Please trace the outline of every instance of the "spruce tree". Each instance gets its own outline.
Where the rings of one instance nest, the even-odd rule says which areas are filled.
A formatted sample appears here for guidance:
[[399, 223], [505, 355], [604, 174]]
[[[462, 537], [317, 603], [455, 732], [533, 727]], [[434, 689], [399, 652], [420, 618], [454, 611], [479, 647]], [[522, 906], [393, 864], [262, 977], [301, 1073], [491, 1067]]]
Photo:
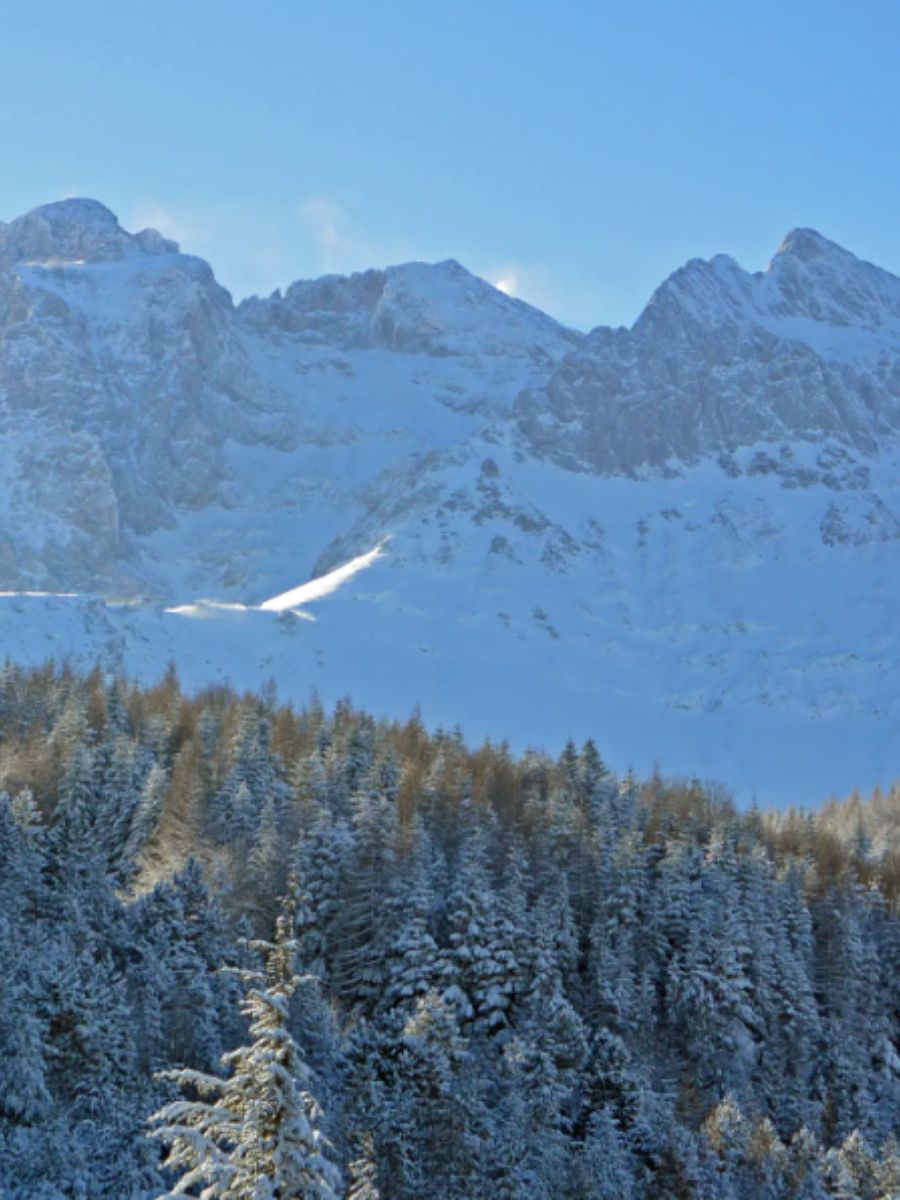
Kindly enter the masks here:
[[265, 956], [263, 971], [242, 970], [239, 974], [247, 990], [241, 1009], [250, 1023], [250, 1043], [223, 1056], [223, 1065], [231, 1072], [225, 1078], [185, 1069], [163, 1072], [162, 1076], [198, 1093], [200, 1099], [171, 1102], [152, 1117], [153, 1133], [169, 1147], [163, 1167], [182, 1176], [169, 1196], [189, 1194], [189, 1189], [202, 1184], [204, 1200], [336, 1200], [341, 1184], [339, 1172], [331, 1161], [329, 1145], [320, 1128], [322, 1112], [310, 1089], [310, 1073], [289, 1030], [289, 1001], [300, 980], [294, 971], [293, 904], [287, 902], [278, 918], [275, 942], [251, 942], [251, 948]]

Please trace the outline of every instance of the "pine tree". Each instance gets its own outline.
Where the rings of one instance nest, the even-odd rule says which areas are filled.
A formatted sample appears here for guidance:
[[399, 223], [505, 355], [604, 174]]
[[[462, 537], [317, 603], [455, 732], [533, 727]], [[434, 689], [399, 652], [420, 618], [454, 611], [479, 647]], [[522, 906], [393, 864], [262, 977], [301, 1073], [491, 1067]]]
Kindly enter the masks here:
[[578, 1165], [578, 1194], [585, 1200], [618, 1200], [635, 1194], [636, 1186], [635, 1164], [626, 1139], [608, 1108], [603, 1108], [591, 1117]]
[[157, 830], [168, 789], [168, 774], [159, 763], [153, 762], [142, 785], [139, 796], [133, 810], [129, 827], [122, 852], [122, 868], [124, 872], [133, 872], [140, 857], [147, 847]]
[[81, 920], [98, 927], [102, 925], [110, 907], [113, 881], [109, 877], [108, 831], [104, 823], [93, 752], [83, 743], [75, 751], [63, 783], [62, 791], [48, 838], [48, 859], [47, 868], [50, 886], [50, 901], [57, 915], [70, 920]]
[[331, 979], [343, 997], [351, 1004], [372, 1005], [383, 987], [385, 950], [393, 939], [393, 931], [386, 928], [385, 886], [394, 869], [398, 836], [395, 778], [392, 771], [383, 772], [376, 767], [367, 786], [351, 797], [353, 851], [342, 877], [340, 903], [335, 912], [331, 933]]
[[510, 1090], [515, 1096], [509, 1116], [521, 1122], [521, 1160], [513, 1176], [529, 1181], [538, 1195], [563, 1196], [567, 1162], [571, 1159], [572, 1145], [568, 1136], [567, 1105], [569, 1098], [568, 1090], [551, 1055], [529, 1038], [515, 1037], [503, 1047], [503, 1065], [508, 1077]]
[[472, 1074], [473, 1062], [462, 1036], [454, 1007], [433, 991], [421, 998], [403, 1030], [396, 1065], [396, 1082], [400, 1096], [409, 1095], [414, 1105], [416, 1155], [423, 1176], [435, 1192], [448, 1200], [468, 1200], [479, 1195], [478, 1164], [475, 1148], [480, 1139], [484, 1114], [473, 1084]]
[[247, 860], [246, 886], [249, 893], [249, 907], [255, 908], [254, 917], [261, 932], [272, 927], [279, 897], [284, 894], [287, 883], [289, 870], [289, 843], [273, 797], [269, 797], [264, 803], [256, 833]]
[[596, 918], [590, 932], [590, 968], [597, 1001], [597, 1018], [620, 1032], [633, 1031], [648, 1019], [641, 957], [640, 939], [645, 899], [644, 877], [646, 869], [646, 851], [640, 840], [631, 834], [622, 838], [612, 861], [604, 865]]
[[45, 1042], [46, 1026], [35, 1010], [36, 981], [31, 956], [27, 953], [23, 938], [24, 930], [15, 929], [5, 915], [0, 911], [0, 1048], [0, 1121], [5, 1118], [15, 1123], [30, 1123], [46, 1115], [52, 1103], [48, 1089]]
[[430, 846], [426, 835], [420, 830], [406, 873], [395, 883], [390, 899], [393, 916], [392, 924], [396, 931], [387, 949], [384, 1000], [386, 1006], [408, 1005], [437, 986], [441, 975], [440, 953], [429, 928], [434, 907], [434, 898], [430, 878]]
[[291, 802], [291, 789], [286, 780], [283, 762], [271, 751], [271, 726], [268, 718], [255, 709], [249, 709], [242, 715], [231, 746], [231, 766], [223, 785], [213, 798], [209, 807], [208, 818], [214, 834], [222, 840], [252, 840], [257, 830], [267, 801], [273, 805], [276, 816], [281, 816]]
[[110, 952], [95, 935], [90, 935], [81, 927], [74, 928], [72, 936], [61, 937], [48, 947], [41, 963], [42, 974], [36, 1011], [46, 1030], [44, 1041], [48, 1083], [54, 1095], [65, 1102], [74, 1118], [100, 1121], [111, 1120], [133, 1084], [137, 1060], [130, 1012], [125, 999], [122, 977]]
[[825, 1200], [827, 1194], [824, 1181], [824, 1155], [821, 1146], [815, 1136], [804, 1126], [793, 1137], [788, 1147], [788, 1163], [787, 1168], [789, 1185], [796, 1200]]
[[352, 835], [343, 821], [335, 822], [324, 812], [317, 820], [310, 832], [299, 839], [293, 854], [292, 870], [300, 885], [296, 917], [299, 961], [303, 969], [330, 983], [330, 967], [334, 952], [333, 930], [340, 912], [344, 871], [354, 844]]
[[516, 991], [519, 968], [514, 955], [514, 935], [507, 923], [488, 875], [484, 831], [479, 823], [469, 833], [461, 849], [456, 879], [448, 903], [449, 946], [444, 957], [445, 999], [453, 1001], [463, 1022], [473, 1022], [475, 1029], [491, 1034], [502, 1034], [507, 1027], [511, 998]]
[[371, 1131], [381, 1178], [389, 1183], [392, 1200], [411, 1200], [422, 1195], [428, 1168], [421, 1150], [423, 1130], [423, 1113], [415, 1084], [416, 1059], [409, 1054], [404, 1034], [406, 1014], [391, 1013], [374, 1022], [363, 1018], [355, 1023], [347, 1035], [345, 1090], [349, 1128]]
[[162, 1076], [197, 1092], [201, 1099], [170, 1102], [152, 1117], [153, 1133], [169, 1147], [164, 1167], [182, 1175], [172, 1195], [183, 1195], [196, 1185], [203, 1185], [206, 1200], [336, 1200], [341, 1185], [338, 1171], [330, 1160], [328, 1144], [320, 1129], [321, 1111], [310, 1090], [310, 1074], [289, 1031], [289, 1000], [299, 982], [293, 968], [296, 945], [292, 937], [293, 913], [289, 902], [280, 914], [274, 943], [254, 942], [251, 947], [265, 956], [264, 971], [240, 971], [247, 992], [241, 1008], [250, 1023], [250, 1043], [223, 1056], [223, 1064], [230, 1072], [226, 1079], [190, 1070], [165, 1071]]

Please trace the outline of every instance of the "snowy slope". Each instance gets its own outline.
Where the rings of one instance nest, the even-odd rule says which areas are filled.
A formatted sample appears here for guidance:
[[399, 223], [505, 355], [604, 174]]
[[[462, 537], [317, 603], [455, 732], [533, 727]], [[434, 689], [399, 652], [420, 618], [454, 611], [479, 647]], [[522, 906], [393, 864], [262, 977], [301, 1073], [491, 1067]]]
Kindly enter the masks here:
[[378, 712], [404, 716], [419, 702], [428, 721], [462, 725], [466, 733], [555, 749], [567, 735], [593, 736], [614, 765], [695, 773], [784, 804], [900, 776], [900, 644], [895, 633], [900, 548], [900, 281], [805, 229], [789, 235], [767, 271], [750, 275], [724, 256], [690, 263], [659, 288], [633, 329], [576, 334], [451, 263], [415, 264], [308, 282], [235, 308], [208, 268], [151, 232], [130, 236], [101, 205], [78, 201], [49, 206], [0, 229], [1, 587], [101, 594], [124, 605], [83, 597], [0, 596], [0, 634], [5, 650], [19, 659], [71, 654], [155, 676], [173, 656], [189, 685], [227, 677], [243, 688], [275, 676], [286, 698], [350, 696]]

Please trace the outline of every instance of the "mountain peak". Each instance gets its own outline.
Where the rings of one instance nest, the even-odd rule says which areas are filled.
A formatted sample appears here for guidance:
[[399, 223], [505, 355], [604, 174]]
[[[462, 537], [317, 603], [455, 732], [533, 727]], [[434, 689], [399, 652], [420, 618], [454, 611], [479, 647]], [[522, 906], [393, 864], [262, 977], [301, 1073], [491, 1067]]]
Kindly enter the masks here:
[[64, 199], [39, 206], [7, 224], [0, 222], [0, 268], [28, 264], [91, 263], [120, 260], [132, 254], [147, 253], [168, 253], [177, 251], [176, 244], [147, 229], [134, 237], [124, 230], [113, 212], [95, 199], [78, 197]]
[[453, 258], [450, 258], [431, 263], [430, 262], [423, 265], [431, 267], [436, 271], [454, 275], [469, 276], [473, 274], [457, 260]]
[[776, 251], [775, 259], [789, 255], [797, 258], [804, 262], [830, 256], [853, 257], [851, 253], [813, 229], [806, 227], [799, 227], [789, 231]]
[[114, 213], [99, 201], [84, 197], [70, 197], [38, 206], [16, 220], [13, 224], [39, 219], [55, 226], [78, 226], [82, 228], [106, 229], [114, 231], [122, 229]]
[[437, 262], [412, 261], [344, 276], [330, 275], [314, 280], [300, 280], [266, 300], [251, 298], [240, 305], [241, 320], [261, 334], [273, 329], [316, 341], [325, 338], [345, 347], [380, 347], [400, 352], [445, 355], [507, 357], [513, 360], [559, 358], [581, 339], [536, 308], [510, 297], [451, 258]]

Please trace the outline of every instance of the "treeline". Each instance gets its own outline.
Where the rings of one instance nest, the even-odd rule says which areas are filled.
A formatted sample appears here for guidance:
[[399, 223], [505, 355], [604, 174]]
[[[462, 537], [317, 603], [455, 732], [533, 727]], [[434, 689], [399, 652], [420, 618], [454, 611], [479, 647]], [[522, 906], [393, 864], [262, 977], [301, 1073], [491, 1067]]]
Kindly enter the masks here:
[[824, 878], [829, 880], [848, 872], [866, 885], [877, 887], [892, 904], [900, 898], [900, 782], [884, 791], [876, 786], [870, 797], [865, 798], [857, 791], [845, 800], [830, 799], [813, 813], [795, 809], [767, 812], [765, 819], [768, 837], [773, 848], [779, 855], [791, 854], [801, 857], [814, 855]]
[[900, 932], [896, 839], [889, 834], [898, 794], [829, 805], [818, 814], [737, 812], [726, 796], [696, 782], [614, 776], [591, 741], [553, 758], [492, 745], [469, 749], [457, 732], [428, 732], [419, 719], [382, 723], [344, 703], [328, 714], [314, 700], [302, 711], [221, 688], [186, 697], [172, 669], [155, 688], [57, 667], [27, 670], [6, 664], [0, 684], [0, 1196], [24, 1200], [157, 1197], [176, 1184], [161, 1171], [159, 1143], [145, 1137], [147, 1116], [179, 1096], [167, 1069], [221, 1072], [221, 1055], [248, 1040], [240, 980], [257, 966], [249, 939], [272, 936], [285, 892], [295, 894], [292, 924], [303, 981], [291, 994], [286, 1018], [335, 1163], [358, 1195], [389, 1200], [642, 1200], [840, 1197], [879, 1200], [900, 1196]]

